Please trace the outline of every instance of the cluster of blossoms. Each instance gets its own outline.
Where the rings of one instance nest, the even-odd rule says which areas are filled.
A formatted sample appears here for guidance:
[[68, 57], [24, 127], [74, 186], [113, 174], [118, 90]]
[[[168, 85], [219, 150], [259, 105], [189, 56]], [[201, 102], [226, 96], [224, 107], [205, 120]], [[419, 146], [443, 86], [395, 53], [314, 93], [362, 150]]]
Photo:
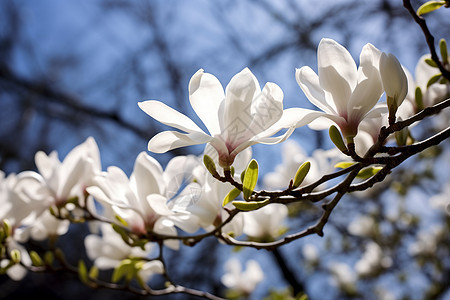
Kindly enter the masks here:
[[[370, 43], [364, 46], [360, 55], [359, 68], [345, 47], [330, 39], [323, 39], [318, 46], [318, 75], [309, 66], [298, 69], [295, 74], [298, 84], [309, 100], [322, 111], [299, 108], [283, 109], [283, 93], [279, 85], [269, 82], [261, 89], [256, 77], [246, 68], [232, 78], [225, 90], [216, 77], [201, 70], [195, 73], [189, 82], [189, 99], [192, 107], [207, 129], [208, 134], [186, 116], [158, 101], [151, 100], [139, 103], [139, 107], [156, 120], [182, 131], [163, 131], [149, 140], [148, 149], [159, 154], [180, 147], [207, 143], [205, 151], [220, 168], [215, 175], [197, 156], [179, 156], [172, 159], [164, 170], [157, 160], [143, 152], [137, 156], [132, 174], [128, 176], [120, 168], [112, 166], [102, 171], [97, 143], [91, 138], [74, 148], [61, 163], [55, 151], [49, 155], [39, 151], [34, 158], [38, 172], [27, 171], [19, 174], [0, 177], [0, 219], [2, 226], [1, 242], [7, 253], [19, 254], [21, 264], [17, 264], [12, 254], [2, 259], [1, 266], [14, 279], [23, 278], [27, 266], [31, 266], [32, 258], [21, 244], [30, 239], [39, 240], [60, 236], [67, 232], [70, 222], [90, 221], [92, 233], [85, 238], [85, 246], [89, 257], [99, 269], [111, 269], [132, 261], [141, 280], [148, 280], [152, 274], [164, 274], [164, 264], [155, 253], [156, 241], [164, 241], [164, 245], [176, 250], [180, 247], [180, 231], [190, 234], [218, 230], [231, 237], [245, 235], [248, 239], [258, 241], [272, 241], [279, 236], [288, 214], [286, 205], [273, 203], [248, 213], [234, 215], [229, 222], [232, 202], [223, 206], [223, 200], [235, 187], [216, 178], [228, 172], [237, 183], [251, 159], [251, 146], [258, 143], [273, 144], [284, 142], [296, 128], [306, 125], [314, 129], [324, 129], [336, 124], [348, 144], [356, 144], [356, 151], [363, 154], [376, 141], [381, 127], [400, 118], [407, 118], [425, 106], [429, 106], [449, 95], [449, 85], [441, 85], [431, 88], [423, 87], [424, 64], [419, 64], [415, 83], [393, 55], [382, 53]], [[273, 189], [285, 188], [301, 164], [307, 161], [311, 162], [311, 169], [303, 185], [311, 184], [345, 156], [336, 149], [327, 151], [316, 150], [310, 158], [293, 142], [286, 142], [283, 150], [284, 163], [264, 178], [264, 186]], [[247, 265], [248, 273], [242, 275], [236, 262], [229, 262], [223, 281], [226, 286], [236, 287], [248, 295], [262, 278], [262, 272], [253, 261]], [[361, 261], [358, 268], [362, 274], [369, 272], [374, 262], [367, 259]], [[239, 276], [247, 277], [254, 273], [251, 286], [241, 287]], [[368, 245], [367, 252], [380, 252], [376, 245]], [[414, 87], [418, 87], [424, 91], [419, 102]], [[382, 93], [386, 93], [386, 103], [379, 103]]]

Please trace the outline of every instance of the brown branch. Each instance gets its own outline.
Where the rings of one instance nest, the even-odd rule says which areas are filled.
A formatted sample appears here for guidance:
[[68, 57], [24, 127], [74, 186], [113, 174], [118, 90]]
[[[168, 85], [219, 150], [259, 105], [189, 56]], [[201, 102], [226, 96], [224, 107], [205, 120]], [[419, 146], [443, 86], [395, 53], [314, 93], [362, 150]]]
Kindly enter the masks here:
[[430, 52], [432, 60], [436, 63], [443, 76], [450, 81], [450, 72], [443, 65], [439, 59], [436, 50], [434, 43], [434, 37], [429, 30], [426, 21], [423, 17], [419, 16], [413, 8], [411, 4], [410, 0], [403, 0], [403, 4], [415, 21], [421, 28], [425, 36]]

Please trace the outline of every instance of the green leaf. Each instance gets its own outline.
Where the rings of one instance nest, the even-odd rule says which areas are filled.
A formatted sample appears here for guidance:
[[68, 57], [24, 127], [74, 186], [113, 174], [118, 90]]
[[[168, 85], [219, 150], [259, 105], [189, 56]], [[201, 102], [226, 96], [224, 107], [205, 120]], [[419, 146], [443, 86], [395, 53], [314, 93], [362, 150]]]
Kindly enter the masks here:
[[407, 139], [408, 139], [409, 131], [407, 126], [399, 131], [395, 132], [395, 134], [394, 135], [398, 146], [402, 146], [406, 145]]
[[440, 74], [433, 75], [429, 80], [427, 84], [427, 88], [431, 87], [430, 86], [438, 81], [439, 81], [440, 77], [443, 75], [439, 73]]
[[309, 161], [302, 164], [297, 171], [293, 182], [293, 188], [297, 188], [302, 183], [309, 171], [311, 165]]
[[349, 167], [357, 163], [354, 162], [340, 162], [336, 164], [335, 163], [334, 168], [339, 168], [344, 169]]
[[253, 201], [248, 202], [246, 201], [233, 201], [232, 204], [237, 208], [240, 210], [245, 211], [252, 211], [260, 208], [270, 203], [270, 199], [267, 199], [263, 201], [257, 201], [259, 202]]
[[426, 14], [438, 9], [444, 5], [445, 5], [446, 2], [444, 1], [428, 1], [419, 7], [416, 14], [420, 16]]
[[426, 63], [430, 66], [436, 68], [438, 68], [438, 66], [435, 61], [430, 58], [425, 58], [424, 62], [425, 60], [425, 64]]
[[442, 38], [439, 43], [439, 46], [442, 60], [444, 63], [448, 61], [448, 52], [446, 40]]
[[383, 167], [368, 167], [363, 169], [357, 174], [357, 178], [364, 179], [370, 178], [371, 177], [378, 173], [382, 168]]
[[123, 259], [119, 264], [114, 270], [113, 272], [111, 282], [116, 283], [121, 280], [125, 275], [127, 279], [131, 279], [135, 271], [133, 263], [134, 262], [130, 259]]
[[128, 223], [121, 217], [119, 215], [115, 215], [115, 218], [123, 225], [127, 227], [128, 227]]
[[252, 158], [252, 160], [247, 167], [244, 177], [243, 182], [243, 195], [246, 200], [251, 196], [256, 185], [258, 178], [258, 164], [256, 160]]
[[223, 207], [228, 204], [228, 203], [232, 201], [237, 197], [238, 197], [241, 192], [239, 189], [235, 188], [231, 190], [225, 197], [222, 204]]
[[130, 239], [128, 235], [128, 232], [122, 227], [116, 224], [111, 224], [115, 232], [118, 233], [127, 244], [131, 243]]
[[214, 177], [218, 177], [219, 175], [216, 169], [216, 166], [212, 158], [209, 156], [205, 154], [203, 158], [203, 160], [204, 164], [207, 169], [212, 175]]
[[78, 265], [78, 273], [80, 281], [86, 284], [88, 283], [88, 279], [87, 270], [86, 266], [83, 260], [79, 260]]
[[332, 125], [329, 129], [329, 134], [330, 138], [337, 148], [342, 152], [347, 152], [348, 150], [343, 140], [340, 132], [337, 128], [336, 126]]
[[32, 262], [32, 265], [35, 266], [39, 267], [44, 265], [44, 263], [42, 259], [41, 258], [38, 253], [32, 250], [32, 251], [29, 252], [30, 257]]

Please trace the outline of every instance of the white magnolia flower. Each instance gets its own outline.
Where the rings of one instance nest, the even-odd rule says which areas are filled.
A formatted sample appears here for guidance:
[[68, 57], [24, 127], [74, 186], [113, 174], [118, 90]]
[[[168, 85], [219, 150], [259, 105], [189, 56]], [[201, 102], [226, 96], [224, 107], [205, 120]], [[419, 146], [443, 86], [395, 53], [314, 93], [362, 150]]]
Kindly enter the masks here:
[[[227, 168], [232, 165], [236, 155], [246, 148], [257, 143], [270, 144], [280, 143], [290, 136], [293, 130], [289, 120], [283, 119], [283, 93], [279, 86], [274, 83], [268, 82], [261, 91], [258, 81], [249, 69], [246, 68], [232, 78], [225, 91], [217, 78], [211, 74], [205, 72], [201, 69], [192, 76], [189, 85], [189, 99], [192, 107], [210, 133], [206, 133], [189, 118], [159, 101], [150, 100], [139, 103], [139, 107], [150, 116], [160, 122], [185, 132], [171, 131], [165, 131], [158, 134], [149, 141], [148, 148], [151, 152], [162, 153], [180, 147], [209, 143], [215, 148], [219, 155], [219, 164], [223, 167]], [[291, 128], [281, 136], [272, 137], [283, 128]]]
[[[138, 257], [147, 258], [153, 250], [153, 244], [148, 243], [144, 246], [145, 250], [140, 247], [132, 247], [125, 243], [119, 234], [115, 232], [110, 224], [102, 223], [101, 226], [101, 235], [91, 234], [86, 236], [84, 242], [86, 248], [86, 252], [88, 256], [100, 270], [111, 269], [115, 268], [123, 260], [132, 257]], [[145, 263], [139, 274], [144, 281], [148, 280], [152, 274], [159, 274], [163, 273], [164, 268], [160, 260], [154, 260]]]
[[[180, 209], [175, 205], [176, 201], [169, 201], [173, 194], [166, 189], [168, 185], [164, 178], [172, 178], [172, 176], [167, 176], [158, 162], [143, 151], [138, 156], [135, 163], [133, 172], [129, 178], [122, 170], [117, 167], [109, 167], [105, 174], [94, 177], [95, 185], [87, 188], [88, 193], [105, 206], [107, 212], [112, 212], [126, 221], [127, 225], [132, 232], [139, 234], [146, 234], [149, 230], [160, 234], [173, 235], [177, 235], [176, 226], [187, 232], [194, 232], [198, 230], [198, 222], [197, 218], [185, 210]], [[166, 240], [164, 244], [177, 250], [179, 246], [178, 240]], [[196, 197], [196, 194], [189, 193], [190, 186], [185, 187], [186, 193], [181, 192], [177, 197]], [[107, 216], [113, 220], [115, 216]]]
[[[221, 182], [215, 179], [206, 168], [203, 163], [199, 162], [197, 166], [192, 169], [192, 173], [193, 179], [201, 190], [201, 196], [191, 205], [185, 208], [199, 218], [199, 225], [207, 231], [212, 230], [218, 225], [222, 223], [229, 215], [227, 211], [221, 206], [225, 197], [233, 188], [230, 184]], [[226, 234], [232, 234], [237, 237], [243, 233], [243, 214], [239, 214], [234, 217], [232, 221], [227, 224], [222, 228], [222, 232]], [[236, 167], [235, 173], [235, 177], [239, 177], [239, 175], [244, 169], [250, 160], [251, 158], [251, 148], [247, 148], [236, 156], [234, 167]], [[205, 149], [205, 153], [210, 153], [209, 145]], [[234, 208], [230, 202], [227, 206], [229, 208]], [[216, 156], [212, 155], [213, 160], [219, 159]]]
[[251, 211], [244, 214], [244, 233], [248, 236], [254, 238], [266, 240], [270, 240], [279, 236], [282, 229], [283, 222], [284, 222], [287, 216], [288, 212], [286, 205], [276, 203], [265, 206], [257, 210]]
[[314, 129], [321, 129], [328, 128], [330, 123], [327, 118], [339, 126], [345, 138], [352, 139], [357, 133], [359, 124], [363, 119], [379, 115], [380, 109], [372, 110], [382, 95], [383, 89], [379, 71], [379, 65], [380, 51], [371, 44], [366, 44], [363, 48], [360, 55], [360, 65], [358, 69], [350, 53], [342, 46], [331, 39], [322, 39], [318, 47], [318, 76], [311, 68], [306, 66], [296, 70], [296, 78], [299, 85], [311, 103], [320, 108], [323, 112], [314, 111], [300, 108], [292, 109], [299, 117], [297, 127], [316, 120], [309, 125]]
[[356, 218], [349, 224], [347, 230], [348, 228], [349, 233], [356, 236], [364, 237], [368, 237], [372, 236], [375, 232], [377, 227], [377, 223], [375, 221], [373, 217], [366, 215], [361, 215]]
[[333, 262], [329, 264], [329, 269], [333, 276], [333, 282], [342, 290], [350, 292], [350, 291], [354, 291], [356, 287], [357, 279], [356, 275], [352, 269], [346, 263], [338, 262]]
[[246, 270], [243, 272], [240, 261], [234, 258], [231, 258], [226, 262], [225, 267], [226, 273], [222, 276], [221, 280], [224, 285], [229, 288], [242, 293], [243, 295], [248, 296], [254, 291], [256, 287], [264, 278], [264, 274], [259, 265], [257, 261], [253, 260], [247, 261], [246, 266]]

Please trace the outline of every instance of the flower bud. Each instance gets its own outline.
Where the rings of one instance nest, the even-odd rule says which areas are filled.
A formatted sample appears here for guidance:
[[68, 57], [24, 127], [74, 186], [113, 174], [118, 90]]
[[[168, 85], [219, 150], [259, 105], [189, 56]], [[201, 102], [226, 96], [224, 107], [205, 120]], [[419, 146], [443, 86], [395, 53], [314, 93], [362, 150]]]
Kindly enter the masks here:
[[406, 75], [401, 65], [394, 55], [390, 54], [382, 53], [380, 58], [380, 62], [379, 66], [381, 78], [386, 95], [389, 112], [389, 118], [390, 122], [395, 122], [395, 114], [398, 108], [406, 97], [408, 89], [408, 84]]

